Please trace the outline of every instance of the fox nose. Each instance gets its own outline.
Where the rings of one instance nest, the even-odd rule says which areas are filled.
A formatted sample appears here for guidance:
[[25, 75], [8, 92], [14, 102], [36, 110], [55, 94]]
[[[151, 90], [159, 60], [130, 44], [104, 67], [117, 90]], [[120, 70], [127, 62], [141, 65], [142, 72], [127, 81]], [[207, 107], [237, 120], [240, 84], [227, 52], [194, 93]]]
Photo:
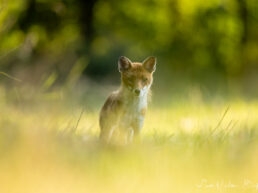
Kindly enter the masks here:
[[138, 97], [140, 94], [140, 89], [135, 89], [134, 92]]

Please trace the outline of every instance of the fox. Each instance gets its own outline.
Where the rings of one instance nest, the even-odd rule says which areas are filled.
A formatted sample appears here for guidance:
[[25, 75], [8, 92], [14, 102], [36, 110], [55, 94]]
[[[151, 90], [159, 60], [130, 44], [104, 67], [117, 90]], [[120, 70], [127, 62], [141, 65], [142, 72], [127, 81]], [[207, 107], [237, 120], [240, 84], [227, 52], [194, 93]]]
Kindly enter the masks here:
[[100, 134], [99, 137], [102, 142], [106, 144], [122, 144], [124, 145], [132, 142], [139, 138], [140, 132], [143, 126], [146, 112], [151, 93], [151, 88], [153, 81], [153, 74], [156, 69], [156, 58], [152, 56], [145, 59], [142, 63], [138, 62], [133, 62], [125, 56], [121, 56], [118, 61], [118, 70], [121, 76], [121, 81], [120, 88], [109, 95], [101, 109], [99, 117]]

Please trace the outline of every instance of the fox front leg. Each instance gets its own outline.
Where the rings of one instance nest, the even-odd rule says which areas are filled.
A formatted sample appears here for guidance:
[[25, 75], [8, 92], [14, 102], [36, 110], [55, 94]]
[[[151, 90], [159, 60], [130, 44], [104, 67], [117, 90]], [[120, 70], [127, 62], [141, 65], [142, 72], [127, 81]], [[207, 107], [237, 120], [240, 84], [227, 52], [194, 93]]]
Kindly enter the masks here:
[[144, 117], [140, 117], [133, 123], [132, 128], [133, 128], [132, 133], [133, 133], [132, 136], [133, 141], [137, 141], [139, 139], [140, 133], [142, 129], [144, 120]]

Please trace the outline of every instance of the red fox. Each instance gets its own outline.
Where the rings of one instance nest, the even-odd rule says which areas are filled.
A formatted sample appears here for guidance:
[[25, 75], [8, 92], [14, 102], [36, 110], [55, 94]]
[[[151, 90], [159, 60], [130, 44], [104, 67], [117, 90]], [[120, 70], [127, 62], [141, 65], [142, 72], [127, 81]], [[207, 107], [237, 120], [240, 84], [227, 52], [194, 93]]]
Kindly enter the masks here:
[[121, 75], [121, 85], [119, 89], [110, 94], [103, 106], [101, 110], [100, 115], [99, 122], [101, 131], [100, 132], [100, 140], [105, 143], [120, 144], [126, 144], [132, 142], [133, 139], [138, 136], [142, 128], [147, 107], [147, 105], [150, 93], [150, 88], [152, 84], [153, 80], [153, 73], [156, 68], [156, 57], [149, 57], [141, 63], [137, 62], [131, 62], [127, 57], [121, 56], [118, 62], [118, 69]]

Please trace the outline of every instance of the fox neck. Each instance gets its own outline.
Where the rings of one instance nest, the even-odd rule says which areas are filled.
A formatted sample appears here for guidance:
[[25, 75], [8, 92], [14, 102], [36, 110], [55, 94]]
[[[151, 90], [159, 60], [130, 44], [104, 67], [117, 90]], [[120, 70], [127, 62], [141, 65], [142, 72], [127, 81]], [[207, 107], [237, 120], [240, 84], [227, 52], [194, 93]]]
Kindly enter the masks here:
[[149, 96], [150, 90], [150, 86], [147, 86], [142, 89], [140, 94], [138, 95], [140, 96], [135, 95], [135, 93], [133, 93], [133, 89], [131, 89], [125, 86], [126, 85], [121, 85], [120, 89], [119, 91], [123, 99], [124, 102], [125, 100], [125, 105], [138, 106], [139, 108], [143, 107], [147, 107]]

